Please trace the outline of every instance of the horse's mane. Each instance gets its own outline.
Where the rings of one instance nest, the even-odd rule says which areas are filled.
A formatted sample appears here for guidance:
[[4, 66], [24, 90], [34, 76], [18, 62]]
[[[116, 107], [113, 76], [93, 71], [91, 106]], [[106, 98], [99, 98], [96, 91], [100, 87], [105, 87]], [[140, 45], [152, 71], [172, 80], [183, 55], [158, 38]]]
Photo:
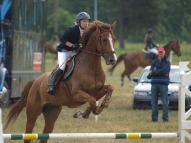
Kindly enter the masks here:
[[95, 21], [94, 21], [91, 23], [90, 24], [83, 34], [79, 41], [79, 43], [80, 43], [84, 46], [87, 44], [90, 38], [94, 32], [99, 32], [101, 31], [97, 28], [100, 27], [105, 30], [109, 30], [111, 29], [111, 25], [106, 23], [104, 23], [98, 20], [97, 20]]
[[169, 48], [169, 45], [173, 42], [175, 41], [170, 41], [170, 42], [166, 44], [163, 48], [166, 49], [168, 46]]

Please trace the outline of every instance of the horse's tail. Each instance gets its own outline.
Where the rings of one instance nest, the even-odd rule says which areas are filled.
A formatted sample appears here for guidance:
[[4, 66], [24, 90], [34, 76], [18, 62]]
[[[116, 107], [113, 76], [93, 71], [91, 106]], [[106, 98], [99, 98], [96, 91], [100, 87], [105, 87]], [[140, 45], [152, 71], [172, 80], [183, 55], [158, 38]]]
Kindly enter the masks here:
[[12, 120], [12, 122], [13, 124], [23, 109], [25, 107], [26, 107], [27, 100], [28, 96], [28, 94], [32, 85], [35, 80], [35, 79], [32, 80], [30, 80], [25, 86], [21, 94], [21, 98], [13, 105], [7, 117], [6, 123], [4, 127], [4, 129], [6, 129]]
[[110, 72], [111, 76], [115, 68], [124, 58], [127, 54], [122, 54], [118, 56], [116, 64], [114, 65], [108, 70]]

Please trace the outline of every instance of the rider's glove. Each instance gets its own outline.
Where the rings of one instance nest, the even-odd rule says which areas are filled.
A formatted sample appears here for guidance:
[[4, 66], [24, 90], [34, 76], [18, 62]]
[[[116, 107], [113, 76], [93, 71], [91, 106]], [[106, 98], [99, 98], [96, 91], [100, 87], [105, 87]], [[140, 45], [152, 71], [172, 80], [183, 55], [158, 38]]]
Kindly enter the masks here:
[[77, 50], [83, 46], [80, 44], [72, 44], [71, 48], [74, 50]]

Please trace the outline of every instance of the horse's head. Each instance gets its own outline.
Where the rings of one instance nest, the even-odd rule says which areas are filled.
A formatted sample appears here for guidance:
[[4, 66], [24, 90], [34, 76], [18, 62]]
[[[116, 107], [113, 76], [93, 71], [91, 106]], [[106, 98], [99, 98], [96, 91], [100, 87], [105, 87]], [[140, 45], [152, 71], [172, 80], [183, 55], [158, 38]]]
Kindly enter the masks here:
[[93, 54], [98, 56], [102, 56], [105, 60], [107, 65], [112, 64], [112, 65], [116, 63], [117, 61], [117, 57], [114, 50], [115, 37], [113, 31], [116, 25], [116, 22], [115, 22], [111, 25], [97, 20], [90, 24], [90, 25], [86, 31], [85, 31], [80, 40], [80, 42], [84, 47], [85, 48], [80, 50], [85, 51]]
[[117, 61], [117, 57], [114, 50], [114, 46], [115, 40], [116, 40], [113, 32], [114, 27], [115, 29], [116, 23], [115, 21], [112, 25], [104, 23], [99, 22], [95, 22], [97, 30], [99, 31], [97, 45], [97, 52], [100, 53], [105, 60], [107, 65], [111, 65], [110, 64], [114, 65]]
[[170, 54], [170, 52], [171, 50], [175, 52], [177, 56], [181, 56], [180, 46], [178, 40], [175, 40], [168, 43], [168, 44], [164, 46], [166, 52], [167, 58]]

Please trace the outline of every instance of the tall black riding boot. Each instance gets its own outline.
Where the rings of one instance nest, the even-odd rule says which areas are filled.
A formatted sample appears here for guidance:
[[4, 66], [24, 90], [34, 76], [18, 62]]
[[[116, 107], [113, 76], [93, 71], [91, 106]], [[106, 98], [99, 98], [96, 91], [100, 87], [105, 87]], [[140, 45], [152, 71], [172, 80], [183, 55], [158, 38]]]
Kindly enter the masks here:
[[56, 87], [55, 84], [57, 80], [58, 80], [61, 75], [63, 71], [63, 69], [62, 71], [59, 67], [54, 73], [52, 73], [51, 77], [50, 81], [51, 80], [49, 87], [47, 91], [47, 93], [54, 96], [55, 94]]

